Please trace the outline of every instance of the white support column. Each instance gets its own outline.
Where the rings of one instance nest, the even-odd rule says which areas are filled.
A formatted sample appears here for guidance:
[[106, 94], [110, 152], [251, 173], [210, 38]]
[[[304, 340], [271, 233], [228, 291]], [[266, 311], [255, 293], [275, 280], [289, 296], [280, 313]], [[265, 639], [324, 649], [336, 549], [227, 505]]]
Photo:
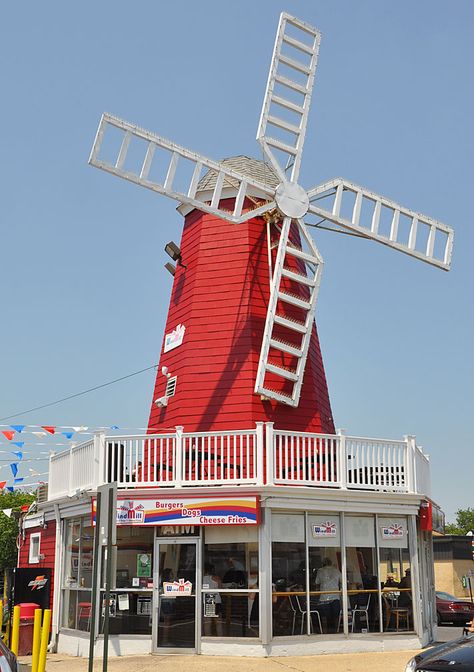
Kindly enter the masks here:
[[183, 475], [183, 458], [184, 442], [183, 438], [184, 426], [176, 426], [176, 449], [174, 467], [175, 471], [174, 478], [176, 487], [180, 487], [182, 485]]
[[416, 492], [416, 467], [415, 463], [416, 441], [416, 437], [413, 435], [405, 435], [404, 439], [406, 443], [406, 481], [408, 492], [412, 493]]
[[420, 555], [422, 552], [422, 545], [421, 534], [418, 533], [417, 526], [417, 517], [411, 514], [408, 518], [409, 540], [409, 547], [411, 570], [411, 581], [413, 609], [413, 613], [414, 629], [419, 638], [423, 639], [423, 626], [421, 610], [425, 608], [424, 603], [428, 596], [422, 594], [420, 579], [420, 567], [422, 564], [420, 561]]
[[106, 461], [105, 436], [105, 432], [101, 431], [94, 432], [94, 487], [96, 488], [106, 483]]
[[73, 450], [76, 444], [72, 443], [70, 448], [69, 451], [69, 459], [67, 481], [67, 494], [70, 495], [74, 494], [71, 489], [73, 469]]
[[274, 439], [274, 435], [273, 431], [274, 423], [272, 422], [265, 423], [266, 428], [265, 445], [266, 471], [266, 485], [274, 485], [274, 458], [275, 452]]
[[264, 483], [264, 423], [260, 421], [255, 423], [256, 425], [256, 464], [255, 468], [256, 484], [263, 487]]
[[345, 437], [346, 430], [341, 428], [336, 430], [336, 433], [338, 437], [337, 469], [338, 473], [338, 479], [341, 489], [347, 490], [347, 473], [348, 461], [346, 451], [346, 435]]
[[272, 513], [270, 508], [262, 508], [262, 521], [258, 531], [259, 543], [259, 588], [260, 594], [259, 605], [260, 635], [263, 646], [268, 645], [272, 639], [272, 582], [271, 541], [272, 537], [271, 530], [271, 515]]

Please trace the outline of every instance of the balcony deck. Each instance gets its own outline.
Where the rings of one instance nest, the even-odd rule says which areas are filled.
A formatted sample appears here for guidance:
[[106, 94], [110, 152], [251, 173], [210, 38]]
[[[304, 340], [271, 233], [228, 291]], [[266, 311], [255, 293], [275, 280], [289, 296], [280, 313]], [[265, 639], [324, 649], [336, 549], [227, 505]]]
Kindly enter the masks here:
[[430, 469], [428, 456], [417, 446], [414, 437], [407, 436], [402, 441], [346, 436], [342, 431], [334, 435], [275, 430], [272, 423], [257, 423], [254, 429], [223, 432], [186, 433], [182, 427], [176, 427], [174, 433], [115, 436], [95, 435], [93, 439], [51, 456], [49, 468], [49, 501], [69, 496], [81, 491], [93, 491], [103, 484], [116, 481], [119, 489], [152, 487], [171, 489], [208, 486], [300, 486], [349, 490], [362, 490], [430, 495]]

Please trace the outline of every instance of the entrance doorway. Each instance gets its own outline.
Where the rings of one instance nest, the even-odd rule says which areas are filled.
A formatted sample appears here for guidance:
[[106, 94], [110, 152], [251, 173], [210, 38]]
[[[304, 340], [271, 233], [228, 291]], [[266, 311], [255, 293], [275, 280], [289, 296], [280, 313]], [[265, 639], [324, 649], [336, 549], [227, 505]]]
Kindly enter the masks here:
[[193, 653], [196, 649], [198, 627], [197, 594], [197, 579], [198, 545], [197, 540], [183, 539], [157, 539], [155, 551], [155, 574], [154, 581], [156, 606], [153, 633], [155, 649], [161, 651], [175, 649], [180, 651], [185, 650]]

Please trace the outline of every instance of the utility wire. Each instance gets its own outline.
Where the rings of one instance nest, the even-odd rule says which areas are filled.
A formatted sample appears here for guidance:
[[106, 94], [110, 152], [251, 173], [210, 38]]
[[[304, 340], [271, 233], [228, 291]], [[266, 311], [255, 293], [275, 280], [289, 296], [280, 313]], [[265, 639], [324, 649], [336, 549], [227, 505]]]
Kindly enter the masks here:
[[73, 394], [52, 402], [34, 407], [24, 411], [0, 418], [0, 422], [8, 419], [19, 417], [32, 412], [38, 410], [53, 406], [63, 402], [89, 393], [96, 390], [103, 388], [153, 369], [155, 369], [159, 365], [155, 364], [153, 365], [132, 373], [102, 384], [98, 385], [77, 393]]

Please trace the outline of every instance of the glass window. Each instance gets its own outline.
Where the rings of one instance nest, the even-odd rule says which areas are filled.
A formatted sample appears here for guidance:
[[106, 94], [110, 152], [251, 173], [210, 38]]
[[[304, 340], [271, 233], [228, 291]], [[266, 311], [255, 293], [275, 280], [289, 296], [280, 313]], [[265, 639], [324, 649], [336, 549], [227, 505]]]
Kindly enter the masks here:
[[367, 633], [380, 631], [379, 594], [379, 584], [375, 542], [375, 516], [361, 516], [347, 515], [345, 519], [347, 578], [348, 599], [350, 607], [348, 614], [349, 632]]
[[380, 549], [380, 576], [382, 591], [383, 615], [383, 631], [413, 630], [413, 609], [410, 559], [408, 547], [408, 526], [406, 517], [378, 517], [378, 538]]
[[342, 585], [340, 535], [340, 517], [336, 514], [308, 515], [308, 534], [310, 581], [310, 605], [314, 632], [334, 633], [342, 629]]
[[204, 552], [202, 586], [203, 636], [246, 637], [259, 637], [259, 595], [258, 576], [259, 570], [257, 529], [242, 526], [237, 528], [206, 528]]
[[304, 513], [272, 514], [272, 596], [273, 636], [292, 635], [304, 628], [303, 618], [299, 608], [301, 604], [300, 599], [305, 598], [306, 592], [306, 558], [304, 524]]
[[92, 570], [93, 538], [94, 534], [93, 529], [90, 525], [90, 517], [65, 521], [65, 534], [66, 542], [64, 560], [63, 583], [63, 598], [61, 623], [63, 627], [88, 631], [90, 627], [91, 605]]

